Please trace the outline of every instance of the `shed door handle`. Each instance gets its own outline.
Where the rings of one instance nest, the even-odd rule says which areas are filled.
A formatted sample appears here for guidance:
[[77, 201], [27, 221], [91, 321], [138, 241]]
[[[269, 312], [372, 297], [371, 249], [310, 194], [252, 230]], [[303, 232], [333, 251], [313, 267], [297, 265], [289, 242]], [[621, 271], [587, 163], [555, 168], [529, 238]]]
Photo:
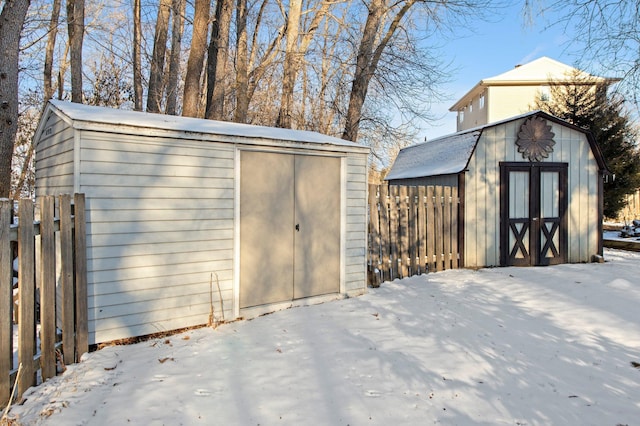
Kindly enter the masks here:
[[298, 231], [300, 231], [300, 226], [301, 225], [297, 224], [295, 226], [296, 231], [300, 232]]

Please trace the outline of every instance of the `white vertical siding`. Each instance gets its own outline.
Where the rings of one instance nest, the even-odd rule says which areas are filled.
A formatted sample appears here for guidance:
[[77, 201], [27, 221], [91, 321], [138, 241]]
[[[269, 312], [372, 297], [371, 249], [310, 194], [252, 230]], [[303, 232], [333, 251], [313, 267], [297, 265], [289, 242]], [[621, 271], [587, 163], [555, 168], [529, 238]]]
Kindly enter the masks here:
[[234, 151], [231, 145], [82, 131], [80, 191], [87, 194], [87, 231], [89, 331], [91, 343], [168, 330], [207, 322], [212, 298], [215, 315], [221, 318], [223, 305], [225, 318], [231, 318], [233, 305], [233, 265]]
[[556, 145], [548, 161], [569, 162], [568, 180], [568, 261], [573, 263], [580, 262], [589, 262], [592, 255], [598, 253], [598, 182], [599, 176], [597, 164], [585, 135], [582, 133], [570, 128], [554, 124], [552, 130], [555, 134]]
[[367, 154], [348, 154], [346, 161], [346, 229], [345, 282], [345, 290], [347, 294], [352, 295], [364, 293], [366, 289], [366, 258], [367, 236]]
[[37, 197], [43, 195], [57, 195], [67, 193], [73, 193], [74, 187], [74, 129], [56, 115], [50, 114], [44, 124], [40, 137], [36, 142], [35, 168], [36, 178], [35, 192]]
[[[518, 131], [525, 119], [520, 119], [484, 129], [475, 151], [470, 160], [465, 178], [465, 267], [496, 266], [500, 264], [500, 162], [526, 161], [518, 151], [515, 143]], [[598, 167], [585, 135], [568, 127], [549, 122], [555, 135], [554, 139], [556, 143], [554, 150], [545, 162], [568, 162], [568, 262], [589, 262], [592, 254], [597, 253], [598, 201]]]

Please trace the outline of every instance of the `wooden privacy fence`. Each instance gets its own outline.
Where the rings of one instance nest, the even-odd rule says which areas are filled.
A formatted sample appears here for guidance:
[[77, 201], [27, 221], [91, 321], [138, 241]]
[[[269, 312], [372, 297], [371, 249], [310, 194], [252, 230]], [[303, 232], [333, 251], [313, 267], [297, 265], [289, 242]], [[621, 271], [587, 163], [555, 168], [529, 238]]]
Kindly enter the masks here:
[[631, 224], [632, 220], [636, 219], [640, 219], [640, 190], [638, 190], [633, 193], [629, 195], [627, 195], [625, 199], [626, 203], [625, 207], [621, 209], [619, 213], [617, 218], [609, 218], [617, 221], [623, 223]]
[[79, 361], [82, 354], [88, 351], [86, 263], [85, 204], [84, 194], [75, 194], [73, 198], [69, 195], [60, 195], [57, 200], [52, 196], [44, 196], [39, 200], [40, 220], [34, 221], [34, 203], [28, 199], [20, 200], [18, 206], [18, 224], [14, 224], [12, 218], [13, 202], [6, 199], [0, 200], [0, 403], [8, 403], [13, 389], [15, 400], [19, 400], [26, 389], [37, 384], [38, 370], [43, 381], [56, 375], [58, 366]]
[[441, 186], [391, 186], [383, 185], [369, 185], [369, 248], [368, 259], [370, 284], [374, 273], [380, 281], [407, 277], [433, 271], [439, 271], [460, 267], [458, 230], [459, 220], [458, 208], [459, 204], [457, 188]]

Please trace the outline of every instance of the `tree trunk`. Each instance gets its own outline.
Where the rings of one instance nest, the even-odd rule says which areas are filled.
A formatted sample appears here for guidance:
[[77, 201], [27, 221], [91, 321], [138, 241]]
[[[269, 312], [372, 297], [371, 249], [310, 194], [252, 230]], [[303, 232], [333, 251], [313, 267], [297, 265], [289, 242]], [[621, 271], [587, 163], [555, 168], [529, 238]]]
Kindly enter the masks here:
[[14, 0], [5, 2], [0, 15], [0, 198], [9, 198], [11, 186], [11, 165], [13, 150], [18, 123], [18, 76], [19, 64], [18, 60], [19, 52], [20, 36], [30, 2], [29, 0]]
[[71, 90], [72, 96], [72, 102], [78, 103], [82, 103], [83, 98], [82, 85], [82, 53], [84, 30], [84, 0], [67, 0], [67, 19], [70, 49]]
[[323, 1], [319, 9], [314, 15], [309, 27], [305, 29], [302, 35], [300, 34], [301, 0], [292, 0], [290, 3], [290, 9], [287, 23], [286, 48], [283, 75], [283, 83], [280, 108], [276, 125], [277, 127], [292, 128], [293, 118], [294, 92], [297, 76], [301, 66], [301, 59], [305, 55], [317, 29], [327, 13], [332, 2], [330, 1]]
[[169, 64], [169, 69], [167, 85], [167, 100], [166, 113], [170, 115], [176, 115], [177, 109], [177, 99], [181, 49], [181, 43], [182, 33], [184, 28], [183, 23], [183, 17], [186, 6], [186, 0], [173, 0], [172, 15], [173, 22], [172, 29], [171, 50]]
[[236, 102], [236, 106], [234, 114], [234, 122], [245, 123], [247, 119], [248, 108], [249, 104], [248, 89], [249, 80], [248, 69], [247, 21], [247, 0], [237, 0], [236, 11]]
[[134, 29], [133, 36], [133, 65], [134, 107], [134, 111], [143, 111], [143, 91], [142, 82], [141, 47], [142, 34], [141, 27], [141, 0], [134, 0], [133, 13], [133, 25]]
[[375, 42], [384, 22], [383, 16], [387, 13], [385, 0], [372, 0], [369, 6], [369, 14], [366, 21], [357, 56], [356, 65], [344, 130], [342, 138], [353, 142], [357, 141], [359, 127], [362, 116], [362, 111], [370, 82], [376, 71], [382, 53], [397, 30], [403, 18], [417, 0], [406, 0], [394, 17], [384, 35], [376, 47]]
[[287, 18], [285, 58], [283, 68], [283, 76], [281, 100], [276, 127], [287, 128], [291, 128], [292, 120], [293, 98], [294, 89], [297, 72], [297, 64], [299, 52], [297, 51], [300, 25], [301, 7], [302, 0], [290, 0], [289, 5], [289, 12]]
[[[253, 31], [251, 46], [251, 52], [247, 51], [246, 78], [237, 71], [237, 75], [241, 78], [240, 82], [236, 81], [237, 86], [246, 82], [246, 85], [237, 88], [242, 94], [243, 99], [237, 101], [235, 117], [237, 122], [248, 122], [248, 109], [258, 84], [271, 64], [275, 62], [275, 60], [279, 54], [278, 47], [284, 37], [285, 31], [284, 26], [279, 29], [275, 38], [271, 40], [267, 47], [263, 50], [259, 48], [259, 30], [262, 26], [263, 18], [266, 12], [269, 1], [263, 0], [255, 20]], [[257, 58], [261, 52], [262, 56]]]
[[182, 115], [187, 116], [194, 117], [198, 116], [200, 96], [201, 92], [201, 80], [207, 44], [209, 18], [210, 10], [210, 0], [196, 0], [194, 8], [194, 17], [191, 46], [188, 60], [184, 86], [183, 107]]
[[228, 50], [230, 27], [233, 5], [232, 0], [217, 0], [216, 5], [215, 17], [212, 28], [212, 32], [208, 52], [208, 60], [207, 73], [208, 77], [207, 94], [207, 101], [205, 117], [208, 119], [220, 120], [224, 118], [225, 83], [226, 65], [228, 54]]
[[49, 25], [45, 55], [44, 69], [43, 73], [44, 93], [44, 104], [53, 97], [55, 90], [53, 86], [52, 79], [54, 52], [57, 35], [57, 29], [59, 21], [59, 17], [61, 6], [61, 0], [53, 0], [52, 7], [52, 13]]
[[150, 66], [150, 71], [147, 101], [147, 112], [160, 112], [162, 100], [165, 56], [171, 7], [172, 0], [160, 0], [155, 30], [153, 54]]

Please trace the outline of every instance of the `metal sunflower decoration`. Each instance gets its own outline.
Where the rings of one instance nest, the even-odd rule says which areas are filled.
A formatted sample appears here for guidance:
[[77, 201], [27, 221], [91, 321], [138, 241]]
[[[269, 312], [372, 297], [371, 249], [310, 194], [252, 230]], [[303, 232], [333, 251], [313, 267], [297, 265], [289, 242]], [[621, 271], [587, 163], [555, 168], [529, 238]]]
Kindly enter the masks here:
[[549, 153], [553, 152], [553, 147], [556, 142], [552, 139], [555, 135], [551, 130], [551, 125], [548, 125], [545, 119], [538, 117], [531, 117], [524, 122], [520, 129], [516, 143], [518, 147], [518, 152], [522, 153], [523, 158], [527, 159], [532, 162], [538, 162], [549, 156]]

